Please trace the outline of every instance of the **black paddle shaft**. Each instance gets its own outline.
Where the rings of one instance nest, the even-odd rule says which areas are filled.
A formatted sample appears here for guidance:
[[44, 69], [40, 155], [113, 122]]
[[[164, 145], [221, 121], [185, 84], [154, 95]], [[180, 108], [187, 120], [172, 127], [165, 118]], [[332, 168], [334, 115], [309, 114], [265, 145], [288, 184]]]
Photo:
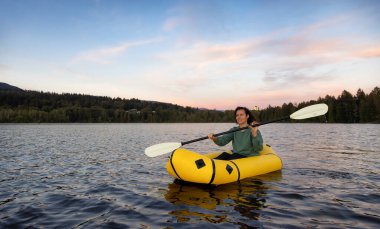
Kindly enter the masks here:
[[[281, 121], [285, 120], [290, 119], [290, 116], [286, 116], [275, 120], [267, 121], [259, 123], [250, 126], [255, 127], [267, 124]], [[230, 133], [231, 133], [242, 130], [249, 128], [248, 126], [246, 127], [240, 128], [235, 130], [231, 130], [215, 134], [214, 135], [215, 137]], [[188, 141], [185, 142], [181, 142], [181, 145], [184, 145], [199, 141], [205, 140], [208, 139], [208, 136], [204, 137], [203, 137]]]

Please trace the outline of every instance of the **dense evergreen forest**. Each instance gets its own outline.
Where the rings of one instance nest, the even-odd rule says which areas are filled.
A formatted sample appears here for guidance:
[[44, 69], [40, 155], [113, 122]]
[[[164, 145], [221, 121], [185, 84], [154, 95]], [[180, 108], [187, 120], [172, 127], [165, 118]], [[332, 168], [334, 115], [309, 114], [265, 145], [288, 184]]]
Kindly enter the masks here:
[[[122, 123], [151, 122], [233, 122], [234, 115], [232, 110], [222, 111], [185, 107], [173, 104], [151, 101], [145, 101], [137, 99], [126, 99], [64, 93], [60, 94], [54, 93], [22, 90], [18, 88], [4, 83], [0, 83], [0, 123], [90, 123], [113, 122]], [[289, 103], [285, 103], [281, 106], [270, 106], [262, 110], [257, 111], [253, 111], [258, 120], [270, 120], [286, 116], [303, 107], [317, 103], [326, 103], [329, 107], [329, 111], [325, 117], [320, 117], [304, 121], [310, 122], [351, 123], [380, 123], [380, 91], [379, 87], [375, 87], [368, 95], [360, 88], [355, 95], [347, 91], [343, 91], [337, 98], [328, 95], [322, 98], [297, 104]]]
[[265, 109], [260, 111], [259, 114], [260, 120], [271, 120], [275, 118], [285, 116], [290, 114], [297, 110], [312, 104], [321, 103], [327, 103], [329, 110], [325, 117], [321, 117], [305, 120], [303, 122], [309, 122], [324, 121], [330, 123], [380, 123], [380, 87], [376, 87], [367, 95], [362, 89], [358, 89], [354, 95], [345, 90], [336, 98], [333, 96], [327, 95], [323, 98], [306, 102], [302, 102], [298, 104], [289, 103], [285, 103], [280, 107], [272, 107], [270, 106]]

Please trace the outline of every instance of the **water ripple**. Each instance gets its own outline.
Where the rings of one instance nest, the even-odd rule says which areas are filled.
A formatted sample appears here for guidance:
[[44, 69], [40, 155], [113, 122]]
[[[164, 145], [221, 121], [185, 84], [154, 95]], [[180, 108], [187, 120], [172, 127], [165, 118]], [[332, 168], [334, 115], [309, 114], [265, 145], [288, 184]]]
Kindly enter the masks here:
[[[308, 124], [273, 124], [260, 127], [265, 140], [278, 152], [285, 164], [282, 171], [247, 179], [237, 183], [212, 187], [174, 181], [165, 171], [166, 157], [148, 158], [143, 155], [144, 148], [155, 143], [191, 140], [209, 133], [228, 130], [233, 124], [118, 124], [18, 125], [0, 125], [0, 228], [49, 228], [53, 227], [68, 228], [198, 228], [202, 227], [209, 228], [378, 228], [380, 224], [380, 144], [378, 140], [380, 136], [378, 125]], [[228, 148], [219, 148], [208, 140], [188, 145], [188, 148], [204, 153]]]

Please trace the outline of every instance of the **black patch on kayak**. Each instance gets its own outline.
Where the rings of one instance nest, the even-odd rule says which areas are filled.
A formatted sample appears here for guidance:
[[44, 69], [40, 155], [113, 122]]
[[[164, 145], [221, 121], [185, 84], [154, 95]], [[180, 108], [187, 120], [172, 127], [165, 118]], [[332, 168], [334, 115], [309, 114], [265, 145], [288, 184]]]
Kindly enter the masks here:
[[231, 174], [233, 170], [233, 168], [229, 165], [227, 163], [226, 169], [229, 174]]
[[199, 169], [205, 166], [205, 161], [204, 163], [203, 159], [198, 159], [200, 160], [196, 160], [195, 163], [198, 169]]

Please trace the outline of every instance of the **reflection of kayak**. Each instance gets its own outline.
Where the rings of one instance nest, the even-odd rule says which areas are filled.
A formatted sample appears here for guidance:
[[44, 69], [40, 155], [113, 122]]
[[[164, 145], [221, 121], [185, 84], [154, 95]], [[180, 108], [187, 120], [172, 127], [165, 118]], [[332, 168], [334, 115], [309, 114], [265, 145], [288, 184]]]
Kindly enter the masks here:
[[[272, 187], [267, 183], [281, 181], [282, 177], [281, 169], [278, 171], [267, 174], [245, 179], [240, 182], [234, 182], [229, 184], [216, 187], [200, 184], [196, 184], [182, 181], [177, 179], [172, 183], [168, 184], [168, 189], [165, 195], [165, 199], [169, 202], [174, 204], [192, 206], [197, 206], [201, 208], [210, 210], [214, 209], [219, 205], [223, 206], [238, 205], [242, 203], [253, 208], [261, 206], [263, 200], [266, 196], [267, 189]], [[171, 214], [180, 215], [182, 218], [187, 213], [184, 211], [177, 212], [172, 210]], [[232, 199], [234, 203], [230, 203]], [[257, 197], [261, 198], [256, 199]]]
[[221, 153], [213, 153], [205, 155], [200, 154], [186, 149], [180, 148], [174, 151], [171, 155], [167, 163], [166, 168], [170, 175], [177, 179], [197, 183], [219, 185], [234, 182], [249, 177], [257, 176], [279, 170], [282, 168], [282, 163], [279, 157], [269, 145], [265, 145], [259, 156], [250, 157], [226, 161], [213, 159]]

